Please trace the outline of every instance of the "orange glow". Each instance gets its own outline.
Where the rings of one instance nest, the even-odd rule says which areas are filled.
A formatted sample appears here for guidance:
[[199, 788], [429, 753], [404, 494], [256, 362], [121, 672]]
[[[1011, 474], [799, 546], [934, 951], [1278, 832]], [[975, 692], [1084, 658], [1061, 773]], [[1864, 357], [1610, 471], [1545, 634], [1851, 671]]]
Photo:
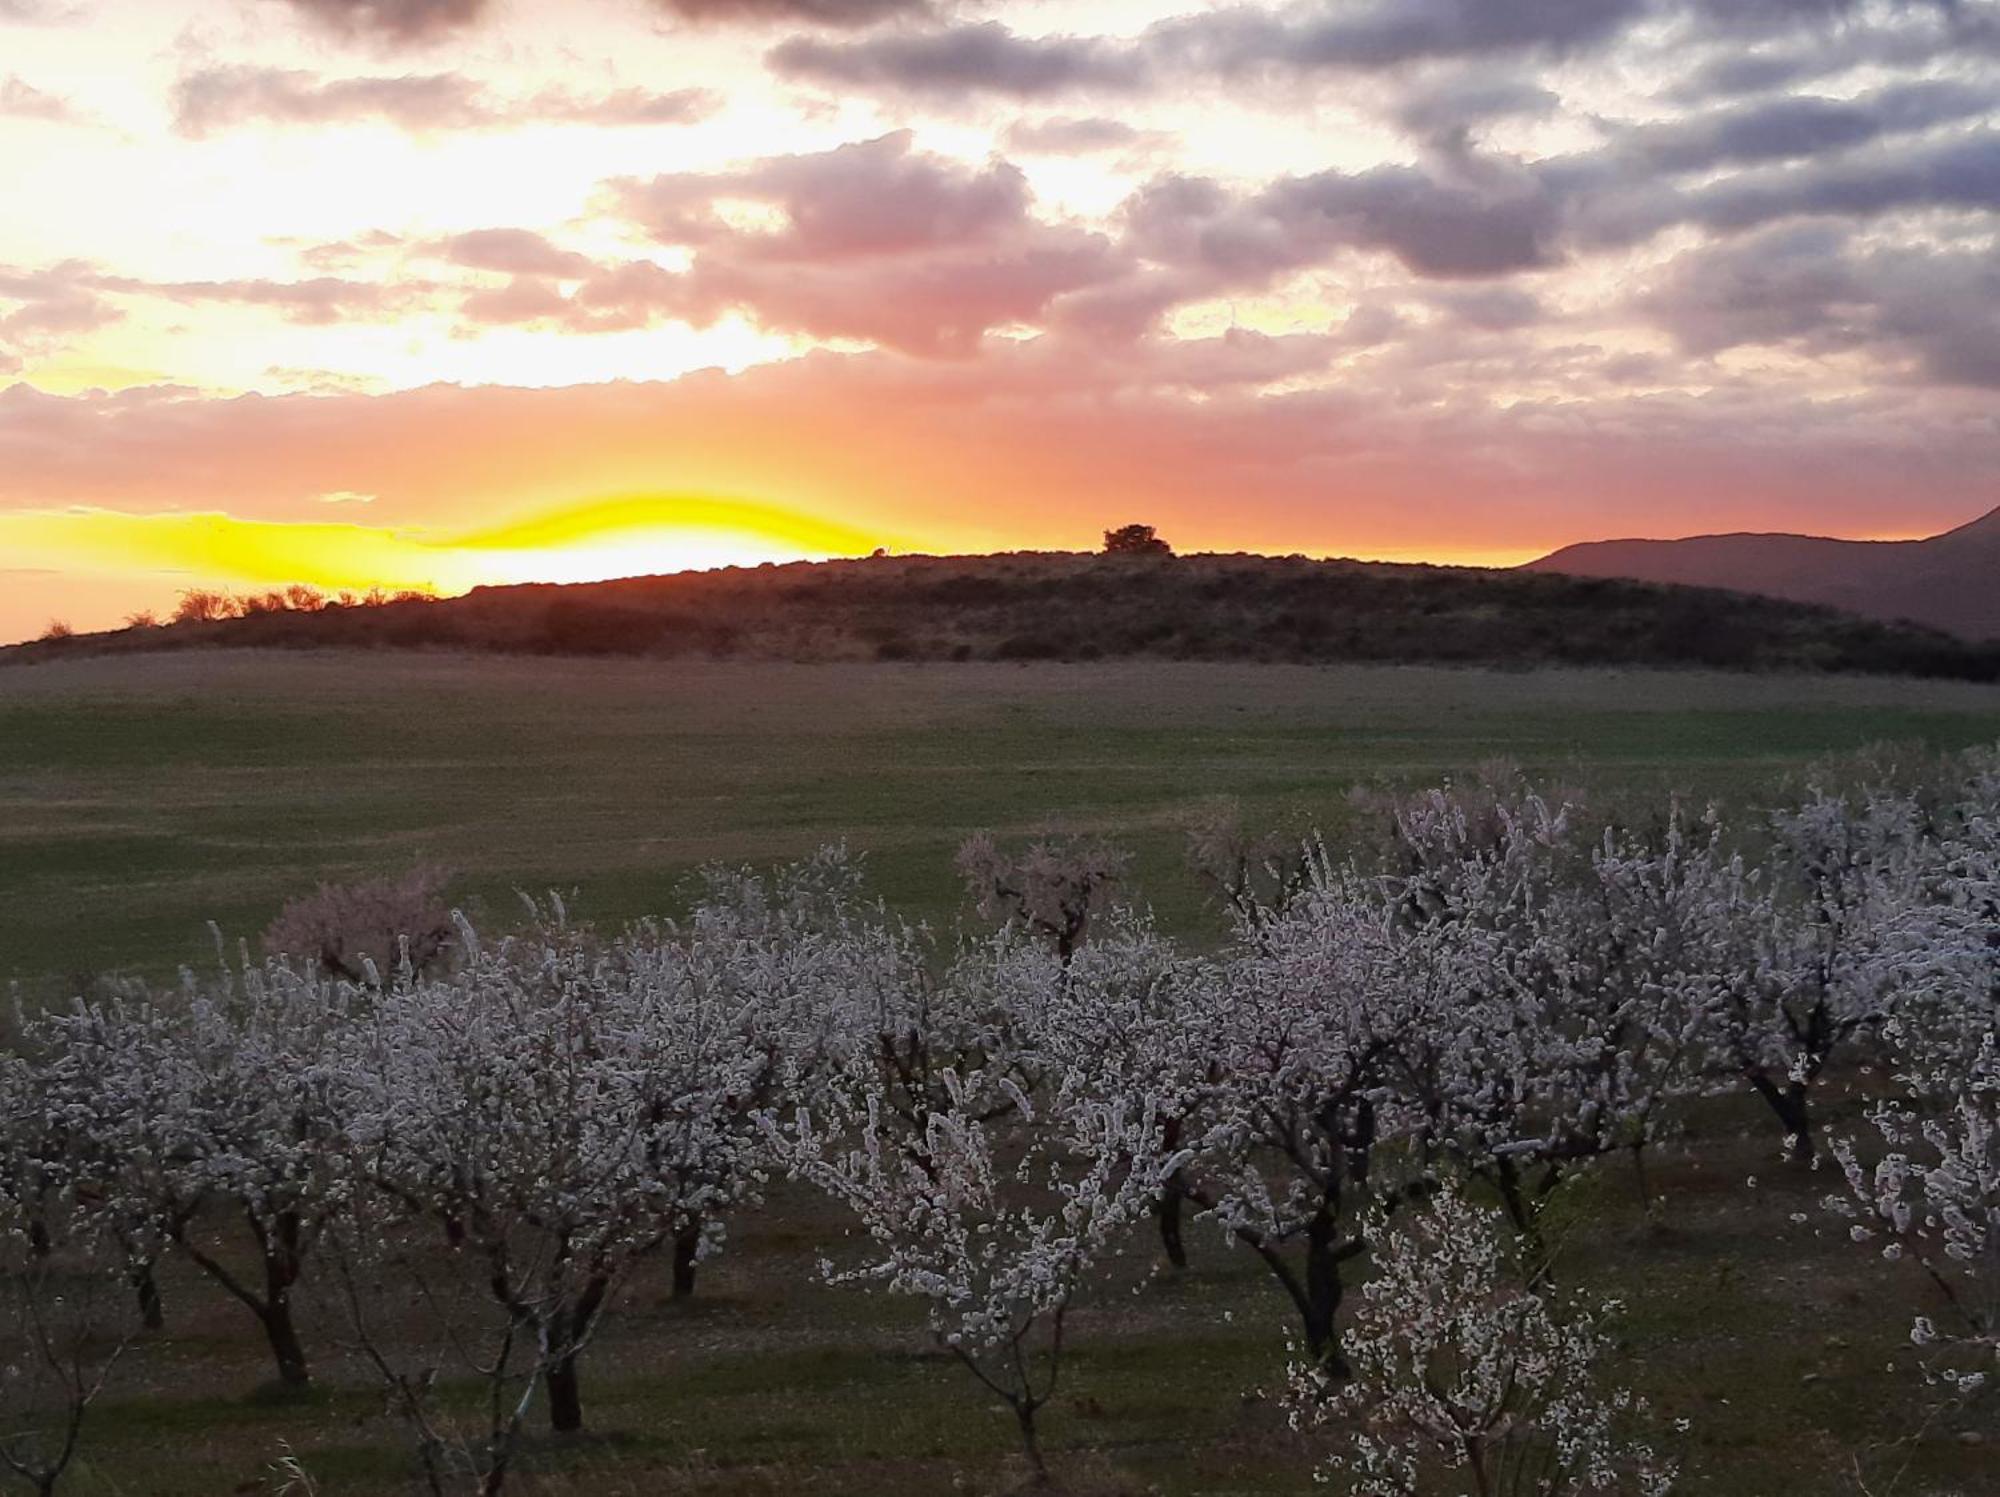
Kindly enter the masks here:
[[0, 514], [0, 551], [25, 569], [175, 580], [181, 586], [253, 587], [302, 583], [330, 590], [420, 589], [453, 595], [480, 585], [536, 581], [573, 582], [692, 569], [849, 555], [872, 549], [876, 538], [836, 522], [747, 502], [705, 497], [637, 496], [548, 511], [485, 530], [454, 534], [351, 523], [258, 521], [217, 513], [131, 515], [97, 508]]

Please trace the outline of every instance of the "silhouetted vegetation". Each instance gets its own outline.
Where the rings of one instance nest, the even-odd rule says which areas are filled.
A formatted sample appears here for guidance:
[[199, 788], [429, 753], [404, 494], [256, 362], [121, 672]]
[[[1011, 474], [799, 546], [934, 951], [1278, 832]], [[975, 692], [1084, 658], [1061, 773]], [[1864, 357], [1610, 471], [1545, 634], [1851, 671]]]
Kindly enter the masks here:
[[1874, 622], [1829, 608], [1737, 593], [1556, 574], [1234, 555], [1158, 556], [1158, 565], [1133, 566], [1129, 551], [1095, 555], [1023, 553], [985, 557], [900, 557], [731, 569], [585, 584], [488, 588], [443, 601], [412, 594], [329, 598], [298, 588], [243, 599], [190, 592], [170, 625], [25, 644], [8, 653], [20, 662], [71, 653], [190, 648], [424, 648], [556, 655], [908, 661], [1076, 661], [1131, 658], [1312, 663], [1447, 663], [1490, 666], [1592, 665], [1860, 672], [2000, 681], [2000, 644], [1976, 644], [1918, 626]]
[[1167, 556], [1173, 555], [1171, 546], [1158, 536], [1154, 526], [1140, 524], [1130, 524], [1105, 532], [1103, 549], [1106, 554], [1117, 555]]

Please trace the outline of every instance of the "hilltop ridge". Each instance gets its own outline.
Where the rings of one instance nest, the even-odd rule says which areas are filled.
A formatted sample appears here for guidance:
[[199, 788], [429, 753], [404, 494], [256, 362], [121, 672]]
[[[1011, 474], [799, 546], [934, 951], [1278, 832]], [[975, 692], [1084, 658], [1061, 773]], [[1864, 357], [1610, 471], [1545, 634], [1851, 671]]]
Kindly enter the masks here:
[[592, 583], [481, 588], [460, 598], [288, 611], [41, 641], [0, 653], [15, 664], [82, 654], [191, 648], [421, 648], [568, 655], [697, 656], [772, 660], [1007, 661], [1139, 658], [1297, 662], [1445, 663], [1488, 666], [1611, 665], [1895, 673], [2000, 680], [2000, 645], [1978, 646], [1931, 629], [1874, 622], [1824, 607], [1730, 593], [1519, 569], [1510, 571], [1244, 555], [1133, 557], [1071, 553], [1017, 553], [974, 557], [903, 556], [713, 570]]

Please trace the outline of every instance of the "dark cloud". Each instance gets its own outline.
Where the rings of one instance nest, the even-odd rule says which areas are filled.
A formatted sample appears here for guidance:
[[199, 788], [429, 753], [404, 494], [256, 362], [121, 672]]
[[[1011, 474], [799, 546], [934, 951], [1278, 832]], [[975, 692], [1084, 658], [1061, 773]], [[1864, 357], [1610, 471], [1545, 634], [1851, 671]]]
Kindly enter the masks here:
[[1645, 167], [1666, 172], [1698, 172], [1718, 167], [1829, 155], [1899, 133], [1911, 133], [2000, 112], [2000, 94], [1992, 88], [1951, 80], [1924, 80], [1887, 86], [1872, 93], [1846, 99], [1809, 96], [1780, 98], [1700, 112], [1669, 123], [1642, 127], [1623, 136], [1620, 143]]
[[1419, 277], [1483, 279], [1558, 264], [1562, 206], [1529, 175], [1509, 175], [1483, 187], [1440, 181], [1420, 169], [1386, 166], [1355, 174], [1329, 172], [1281, 180], [1248, 197], [1236, 198], [1211, 181], [1182, 178], [1160, 179], [1134, 195], [1126, 210], [1135, 245], [1144, 254], [1163, 263], [1201, 267], [1220, 285], [1258, 285], [1344, 249], [1388, 252]]
[[[1694, 104], [1800, 87], [1859, 71], [1890, 69], [1919, 71], [1941, 64], [1949, 66], [2000, 56], [2000, 7], [1991, 0], [1905, 0], [1878, 8], [1834, 7], [1843, 13], [1829, 21], [1783, 29], [1770, 24], [1786, 15], [1784, 8], [1750, 7], [1740, 11], [1726, 2], [1696, 8], [1690, 25], [1672, 40], [1662, 62], [1692, 66], [1669, 96], [1679, 103]], [[1764, 36], [1744, 36], [1746, 24], [1760, 21]], [[1797, 14], [1811, 20], [1811, 7]]]
[[1536, 327], [1545, 321], [1547, 313], [1539, 299], [1525, 291], [1510, 286], [1488, 285], [1433, 292], [1429, 300], [1457, 325], [1484, 332], [1503, 333]]
[[1689, 252], [1676, 260], [1640, 307], [1687, 352], [1703, 356], [1746, 345], [1789, 347], [1818, 358], [1861, 352], [1880, 363], [1907, 365], [1929, 382], [2000, 389], [2000, 267], [1983, 244], [1954, 247], [1870, 244], [1842, 224], [1817, 222], [1776, 226], [1728, 244]]
[[317, 23], [344, 34], [372, 37], [396, 43], [425, 43], [464, 28], [481, 18], [488, 8], [487, 0], [285, 0], [291, 7]]
[[1896, 211], [1930, 208], [2000, 211], [2000, 128], [1967, 136], [1919, 143], [1901, 149], [1872, 151], [1785, 171], [1748, 172], [1729, 177], [1688, 196], [1683, 218], [1717, 230], [1740, 231], [1789, 217], [1808, 215], [1869, 218]]
[[495, 98], [479, 83], [459, 73], [331, 78], [306, 71], [254, 66], [224, 66], [197, 70], [178, 79], [173, 97], [176, 128], [186, 135], [200, 136], [254, 122], [306, 126], [375, 121], [413, 132], [551, 124], [646, 125], [691, 123], [714, 111], [720, 100], [709, 91], [694, 88], [662, 93], [632, 87], [598, 95], [578, 95], [551, 89], [516, 101]]
[[1010, 149], [1027, 154], [1076, 155], [1162, 144], [1173, 138], [1162, 132], [1143, 130], [1124, 121], [1100, 116], [1085, 116], [1016, 121], [1004, 134], [1004, 142]]
[[714, 24], [754, 24], [799, 23], [835, 28], [862, 28], [893, 17], [926, 13], [930, 0], [653, 0], [663, 9], [686, 20]]
[[1556, 93], [1531, 80], [1481, 71], [1455, 73], [1444, 78], [1414, 85], [1400, 93], [1393, 108], [1394, 119], [1412, 135], [1430, 138], [1455, 138], [1479, 125], [1506, 117], [1542, 117], [1554, 113], [1562, 101]]
[[1360, 5], [1323, 2], [1273, 11], [1245, 5], [1160, 24], [1148, 36], [1151, 49], [1184, 65], [1224, 73], [1254, 68], [1377, 70], [1426, 61], [1530, 53], [1559, 55], [1607, 42], [1648, 12], [1648, 0], [1372, 0]]
[[991, 93], [1022, 99], [1083, 90], [1125, 90], [1144, 86], [1151, 70], [1145, 57], [1126, 44], [1091, 38], [1067, 37], [1022, 38], [995, 21], [912, 34], [891, 34], [842, 43], [800, 37], [782, 43], [767, 55], [767, 63], [782, 76], [821, 83], [879, 88], [894, 92], [929, 94]]
[[1858, 303], [1859, 286], [1845, 260], [1848, 233], [1830, 224], [1791, 225], [1723, 247], [1706, 249], [1679, 257], [1668, 270], [1661, 286], [1648, 293], [1639, 304], [1684, 351], [1703, 356], [1746, 344], [1782, 344], [1812, 339], [1821, 353], [1858, 340], [1835, 310]]
[[[1680, 7], [1706, 28], [1733, 33], [1764, 33], [1804, 27], [1822, 27], [1851, 15], [1861, 8], [1861, 0], [1680, 0]], [[1900, 0], [1911, 8], [1931, 7], [1948, 10], [1951, 0], [1914, 0]]]
[[[771, 260], [805, 260], [888, 254], [1001, 236], [1019, 228], [1029, 217], [1030, 193], [1020, 169], [998, 161], [977, 168], [913, 149], [912, 133], [902, 131], [820, 153], [773, 158], [736, 172], [670, 175], [612, 185], [618, 209], [665, 243], [707, 243], [726, 238], [738, 253]], [[781, 213], [785, 226], [772, 232], [727, 231], [714, 216], [710, 204], [725, 197], [767, 203]]]
[[[395, 45], [426, 44], [465, 30], [499, 8], [490, 0], [283, 0], [321, 26], [340, 34]], [[686, 22], [711, 25], [756, 25], [801, 24], [843, 29], [861, 28], [892, 17], [926, 12], [931, 0], [651, 0], [659, 11]], [[31, 8], [37, 0], [0, 0], [0, 17], [9, 14], [7, 7]]]

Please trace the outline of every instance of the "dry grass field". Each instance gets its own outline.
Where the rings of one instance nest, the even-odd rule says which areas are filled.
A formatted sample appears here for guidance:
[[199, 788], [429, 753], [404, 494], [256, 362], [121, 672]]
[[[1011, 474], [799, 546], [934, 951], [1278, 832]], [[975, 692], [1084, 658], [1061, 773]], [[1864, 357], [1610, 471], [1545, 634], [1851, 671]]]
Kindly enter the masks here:
[[[799, 665], [228, 652], [81, 660], [0, 672], [0, 969], [34, 995], [105, 969], [166, 970], [204, 957], [204, 919], [253, 937], [284, 897], [316, 881], [440, 861], [495, 921], [509, 917], [511, 888], [576, 887], [583, 915], [608, 923], [673, 904], [687, 871], [708, 859], [771, 862], [840, 838], [862, 851], [889, 902], [943, 920], [958, 914], [950, 850], [973, 827], [1018, 834], [1057, 819], [1134, 846], [1137, 884], [1172, 929], [1198, 939], [1218, 926], [1179, 858], [1184, 819], [1218, 796], [1238, 799], [1251, 826], [1299, 813], [1336, 827], [1352, 785], [1434, 781], [1500, 756], [1564, 782], [1750, 802], [1815, 756], [1892, 738], [1955, 746], [2000, 738], [2000, 690], [1888, 679], [1165, 664]], [[1915, 1424], [1906, 1332], [1919, 1288], [1883, 1275], [1816, 1211], [1829, 1179], [1782, 1167], [1771, 1129], [1753, 1106], [1726, 1099], [1698, 1110], [1688, 1147], [1662, 1161], [1663, 1218], [1649, 1222], [1617, 1167], [1586, 1177], [1564, 1207], [1563, 1279], [1626, 1299], [1619, 1370], [1670, 1419], [1687, 1418], [1685, 1492], [1733, 1497], [1873, 1493], [1977, 1493], [2000, 1488], [2000, 1430], [1941, 1423], [1908, 1449], [1896, 1444]], [[588, 1435], [533, 1444], [519, 1489], [535, 1496], [1001, 1493], [1022, 1482], [1009, 1420], [927, 1343], [907, 1306], [820, 1284], [814, 1265], [841, 1230], [825, 1208], [782, 1186], [768, 1210], [745, 1217], [691, 1304], [670, 1304], [662, 1276], [630, 1283], [585, 1365]], [[1159, 1275], [1142, 1236], [1075, 1322], [1076, 1366], [1049, 1419], [1051, 1462], [1074, 1491], [1185, 1496], [1311, 1492], [1310, 1455], [1266, 1393], [1284, 1378], [1286, 1308], [1254, 1259], [1198, 1227], [1188, 1274]], [[177, 1267], [167, 1278], [167, 1330], [137, 1345], [97, 1417], [74, 1493], [190, 1497], [274, 1490], [273, 1463], [291, 1449], [329, 1495], [412, 1491], [406, 1440], [310, 1295], [307, 1328], [325, 1388], [300, 1400], [273, 1395], [262, 1345], [243, 1313]]]

